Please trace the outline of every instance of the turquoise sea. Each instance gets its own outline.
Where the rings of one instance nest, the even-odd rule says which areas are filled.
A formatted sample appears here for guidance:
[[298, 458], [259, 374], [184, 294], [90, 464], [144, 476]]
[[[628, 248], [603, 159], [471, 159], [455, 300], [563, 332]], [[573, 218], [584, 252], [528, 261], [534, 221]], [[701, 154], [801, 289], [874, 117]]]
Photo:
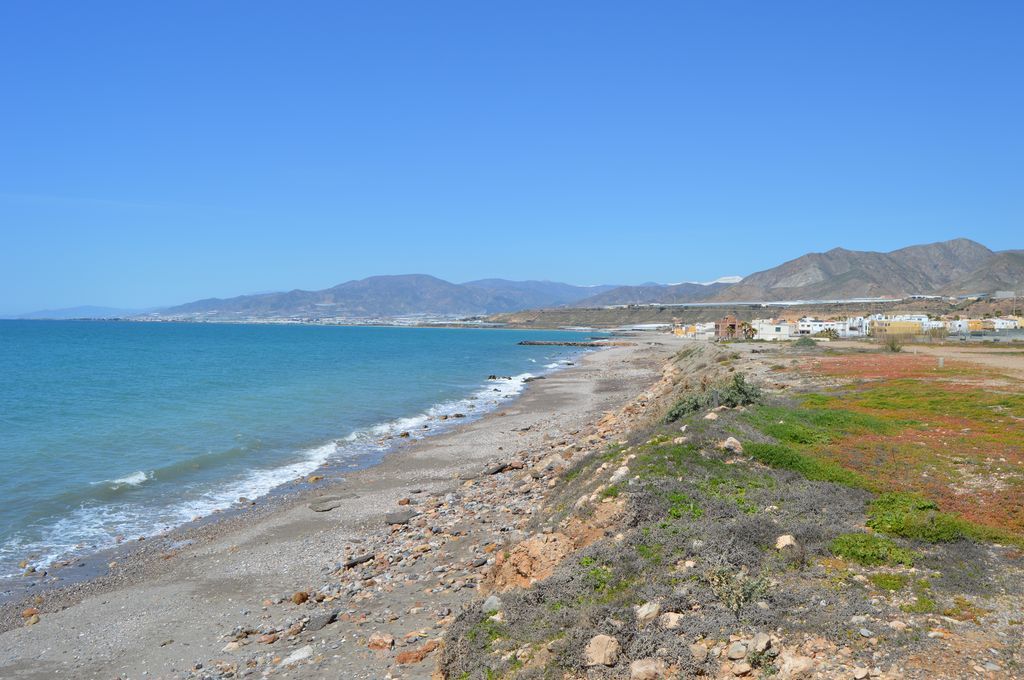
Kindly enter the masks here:
[[152, 535], [235, 504], [239, 497], [256, 498], [325, 464], [346, 468], [370, 465], [392, 446], [396, 435], [405, 431], [424, 437], [464, 420], [437, 418], [458, 413], [473, 418], [512, 398], [523, 389], [525, 377], [547, 373], [571, 361], [581, 350], [567, 347], [517, 345], [520, 340], [582, 340], [581, 333], [509, 330], [65, 321], [0, 321], [0, 551], [0, 578], [22, 572], [17, 563], [26, 558], [36, 566], [114, 545], [118, 540]]

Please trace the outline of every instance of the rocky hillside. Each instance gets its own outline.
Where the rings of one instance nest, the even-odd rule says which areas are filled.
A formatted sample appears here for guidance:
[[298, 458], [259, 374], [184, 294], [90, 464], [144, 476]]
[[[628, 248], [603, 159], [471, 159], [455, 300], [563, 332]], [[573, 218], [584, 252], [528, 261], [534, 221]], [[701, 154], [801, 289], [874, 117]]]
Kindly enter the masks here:
[[[740, 282], [716, 294], [712, 299], [722, 301], [789, 300], [810, 299], [841, 299], [865, 297], [897, 297], [916, 294], [941, 294], [960, 287], [955, 283], [983, 276], [998, 254], [969, 239], [956, 239], [950, 241], [908, 247], [886, 253], [851, 250], [836, 248], [823, 253], [810, 253], [773, 268], [750, 275]], [[1024, 269], [1019, 269], [1014, 275], [1024, 274]], [[1023, 275], [1017, 285], [1024, 285]]]
[[1017, 291], [1024, 294], [1024, 250], [996, 252], [985, 261], [982, 267], [947, 286], [945, 292], [956, 295], [1003, 290]]
[[779, 362], [803, 364], [810, 358], [796, 348], [744, 348], [735, 352], [712, 345], [697, 345], [668, 367], [662, 380], [629, 406], [597, 423], [598, 446], [588, 446], [563, 463], [564, 451], [537, 462], [536, 475], [558, 470], [547, 499], [530, 514], [531, 538], [497, 551], [477, 602], [464, 608], [445, 633], [438, 676], [445, 678], [532, 680], [543, 678], [654, 680], [664, 678], [910, 678], [1019, 677], [1024, 656], [1018, 641], [1022, 595], [1019, 550], [1005, 546], [1024, 543], [1021, 536], [970, 524], [912, 493], [884, 493], [885, 486], [814, 450], [846, 436], [896, 435], [902, 424], [828, 406], [804, 373], [787, 369]]

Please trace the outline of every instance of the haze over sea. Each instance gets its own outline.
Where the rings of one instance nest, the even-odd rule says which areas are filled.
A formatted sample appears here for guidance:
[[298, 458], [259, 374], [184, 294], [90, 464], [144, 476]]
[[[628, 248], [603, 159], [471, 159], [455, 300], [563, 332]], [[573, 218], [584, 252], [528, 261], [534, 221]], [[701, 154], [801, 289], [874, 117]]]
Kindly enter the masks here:
[[[580, 332], [453, 329], [51, 321], [0, 321], [0, 498], [0, 576], [14, 575], [23, 559], [39, 565], [164, 530], [237, 503], [239, 497], [256, 498], [327, 463], [348, 469], [373, 464], [405, 430], [419, 438], [463, 420], [440, 415], [479, 415], [514, 397], [524, 386], [523, 378], [552, 371], [582, 350], [566, 347], [517, 345], [520, 339], [582, 340]], [[490, 374], [513, 378], [488, 380]]]

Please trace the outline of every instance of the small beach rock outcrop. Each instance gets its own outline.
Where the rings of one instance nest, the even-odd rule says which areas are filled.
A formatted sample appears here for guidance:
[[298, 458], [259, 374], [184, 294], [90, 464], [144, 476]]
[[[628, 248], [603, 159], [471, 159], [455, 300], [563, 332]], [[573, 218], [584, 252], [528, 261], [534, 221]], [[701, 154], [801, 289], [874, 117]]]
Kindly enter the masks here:
[[367, 647], [372, 650], [381, 651], [390, 651], [394, 646], [395, 641], [393, 636], [387, 633], [379, 632], [375, 632], [368, 638]]
[[488, 576], [488, 585], [499, 591], [503, 591], [517, 587], [527, 587], [550, 576], [559, 562], [574, 549], [573, 542], [564, 534], [556, 532], [549, 534], [541, 534], [520, 543], [506, 553], [502, 552], [496, 555], [494, 565]]
[[432, 652], [438, 648], [441, 644], [436, 640], [430, 640], [420, 647], [414, 650], [401, 651], [395, 658], [396, 663], [400, 665], [410, 665], [420, 663]]
[[616, 664], [618, 659], [621, 647], [617, 639], [608, 635], [600, 634], [591, 638], [584, 651], [584, 664], [589, 667], [598, 666], [612, 666]]
[[289, 666], [306, 660], [312, 657], [314, 651], [311, 645], [307, 645], [297, 650], [287, 657], [282, 663], [283, 666]]
[[411, 509], [400, 511], [386, 514], [384, 518], [386, 524], [393, 525], [399, 525], [406, 524], [419, 514], [417, 511]]

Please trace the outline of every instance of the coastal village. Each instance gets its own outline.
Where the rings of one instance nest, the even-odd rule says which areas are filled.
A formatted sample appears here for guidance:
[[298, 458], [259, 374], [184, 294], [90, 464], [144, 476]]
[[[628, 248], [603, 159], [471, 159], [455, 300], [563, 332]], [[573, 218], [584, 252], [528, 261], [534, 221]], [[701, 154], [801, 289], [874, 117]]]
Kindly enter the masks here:
[[[688, 324], [674, 323], [672, 331], [675, 336], [711, 340], [741, 339], [771, 341], [785, 341], [807, 336], [824, 339], [845, 339], [890, 336], [913, 337], [925, 336], [937, 339], [955, 337], [997, 338], [1001, 336], [1013, 339], [1019, 334], [1000, 332], [1024, 329], [1024, 316], [1008, 315], [966, 319], [958, 317], [946, 318], [917, 313], [895, 313], [823, 319], [806, 316], [793, 316], [768, 319], [760, 318], [744, 322], [731, 313], [716, 321]], [[1024, 333], [1018, 338], [1024, 341]]]

